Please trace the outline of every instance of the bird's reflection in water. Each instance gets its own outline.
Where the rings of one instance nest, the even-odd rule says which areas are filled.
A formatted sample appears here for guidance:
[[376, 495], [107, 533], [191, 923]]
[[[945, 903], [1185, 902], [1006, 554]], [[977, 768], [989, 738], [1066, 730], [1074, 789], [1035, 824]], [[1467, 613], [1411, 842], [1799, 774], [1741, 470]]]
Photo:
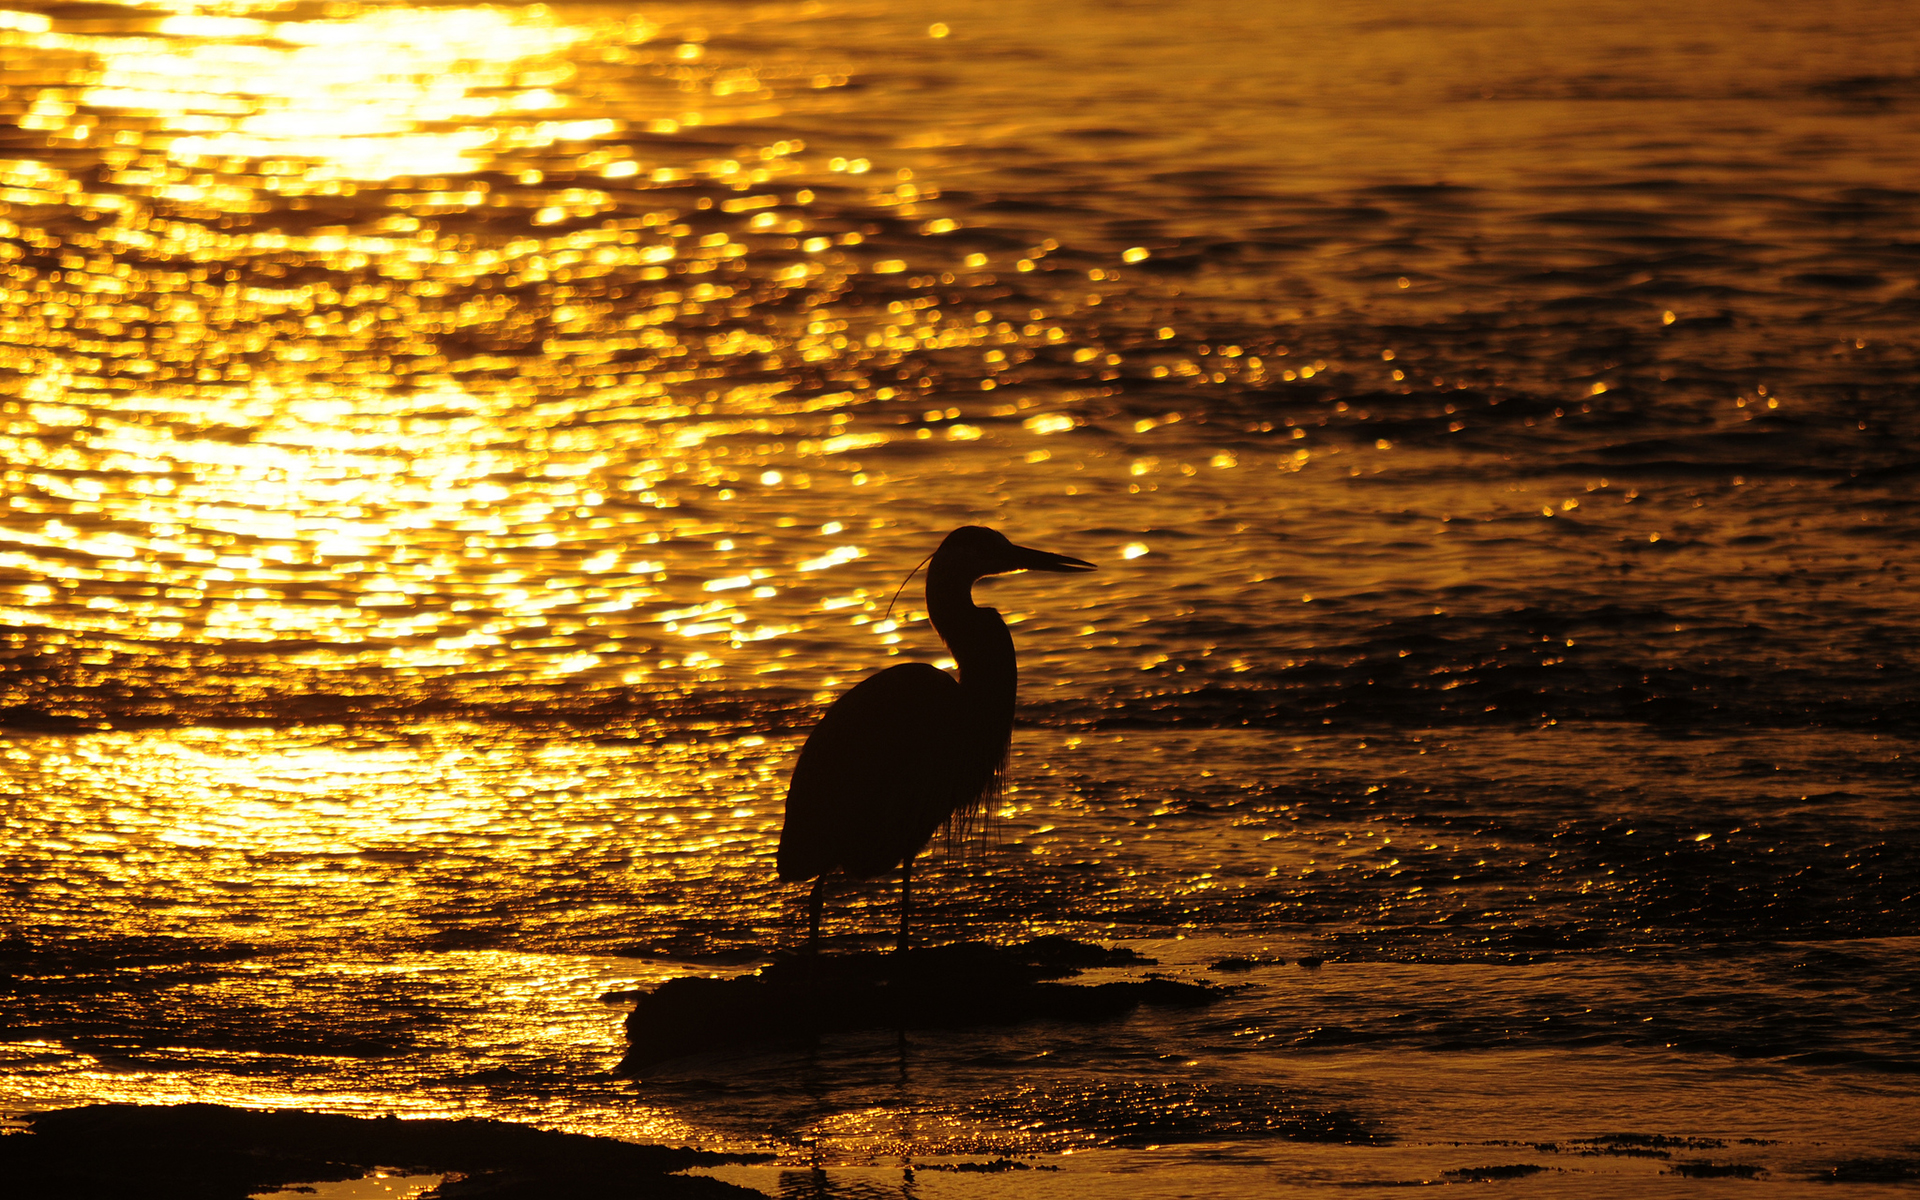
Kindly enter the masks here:
[[[825, 1146], [830, 1138], [816, 1137], [808, 1139], [809, 1169], [782, 1171], [777, 1178], [777, 1195], [783, 1199], [824, 1198], [867, 1200], [882, 1197], [916, 1197], [915, 1174], [911, 1160], [901, 1157], [899, 1181], [889, 1178], [890, 1171], [874, 1169], [864, 1177], [848, 1178], [845, 1169], [830, 1174]], [[894, 1139], [901, 1148], [915, 1145], [917, 1132], [909, 1066], [911, 1046], [905, 1031], [901, 1030], [897, 1042], [897, 1077], [892, 1111]], [[805, 1057], [808, 1090], [821, 1105], [823, 1117], [834, 1111], [828, 1098], [822, 1062], [817, 1052], [811, 1051]]]
[[778, 1196], [783, 1200], [810, 1200], [830, 1197], [835, 1200], [892, 1200], [900, 1196], [915, 1197], [912, 1168], [905, 1168], [903, 1179], [897, 1183], [876, 1179], [853, 1179], [832, 1175], [819, 1166], [803, 1171], [783, 1171], [778, 1178]]
[[958, 666], [958, 678], [924, 662], [898, 665], [867, 678], [834, 702], [804, 744], [792, 776], [778, 856], [778, 874], [783, 881], [816, 880], [810, 899], [809, 949], [817, 948], [823, 891], [832, 871], [862, 879], [902, 868], [899, 950], [908, 949], [912, 861], [942, 826], [964, 825], [1002, 785], [1017, 692], [1017, 662], [1010, 631], [996, 610], [972, 603], [971, 587], [983, 577], [1025, 570], [1074, 573], [1096, 569], [1084, 560], [1015, 545], [994, 529], [966, 525], [951, 532], [931, 557], [926, 592], [928, 614]]

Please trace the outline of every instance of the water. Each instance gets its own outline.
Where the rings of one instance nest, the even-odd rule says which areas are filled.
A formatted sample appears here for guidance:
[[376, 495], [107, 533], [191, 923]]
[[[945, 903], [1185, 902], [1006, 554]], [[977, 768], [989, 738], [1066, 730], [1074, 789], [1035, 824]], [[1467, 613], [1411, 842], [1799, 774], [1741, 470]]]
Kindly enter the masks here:
[[[947, 1195], [1210, 1194], [1467, 1179], [1484, 1167], [1541, 1166], [1506, 1186], [1639, 1195], [1702, 1188], [1687, 1163], [1753, 1168], [1775, 1190], [1827, 1174], [1866, 1192], [1919, 1171], [1915, 978], [1913, 458], [1920, 68], [1904, 6], [1861, 2], [1760, 15], [1727, 4], [1270, 6], [820, 2], [737, 6], [23, 5], [0, 17], [6, 505], [0, 510], [7, 920], [18, 933], [0, 1106], [201, 1099], [350, 1111], [481, 1115], [780, 1156], [724, 1175], [779, 1194], [886, 1194]], [[770, 869], [791, 752], [831, 695], [894, 656], [942, 656], [905, 574], [950, 527], [974, 521], [1102, 566], [1087, 578], [1012, 576], [979, 589], [1014, 622], [1024, 679], [1010, 795], [975, 854], [922, 862], [921, 911], [935, 940], [1064, 934], [1131, 945], [1176, 973], [1250, 985], [1204, 1013], [696, 1058], [621, 1080], [618, 992], [691, 971], [745, 971], [804, 930], [804, 896]], [[883, 945], [892, 918], [879, 885], [837, 894], [827, 932], [840, 947]], [[994, 1174], [931, 1169], [1006, 1154], [1042, 1169]], [[1210, 972], [1225, 956], [1326, 962]]]

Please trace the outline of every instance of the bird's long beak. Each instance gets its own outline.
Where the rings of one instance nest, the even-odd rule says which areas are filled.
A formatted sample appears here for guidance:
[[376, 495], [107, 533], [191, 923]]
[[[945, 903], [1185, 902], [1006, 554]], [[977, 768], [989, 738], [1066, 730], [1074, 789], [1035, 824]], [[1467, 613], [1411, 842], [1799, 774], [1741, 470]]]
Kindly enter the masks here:
[[997, 573], [1024, 570], [1065, 573], [1074, 573], [1096, 570], [1095, 564], [1071, 557], [1031, 548], [1009, 544], [1008, 564]]

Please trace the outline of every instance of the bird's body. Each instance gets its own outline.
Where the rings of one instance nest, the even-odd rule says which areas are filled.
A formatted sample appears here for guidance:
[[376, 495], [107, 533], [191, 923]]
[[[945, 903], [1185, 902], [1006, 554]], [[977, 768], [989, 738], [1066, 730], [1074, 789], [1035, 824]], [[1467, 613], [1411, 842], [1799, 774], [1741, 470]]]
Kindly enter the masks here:
[[[811, 879], [833, 870], [864, 879], [899, 867], [904, 846], [923, 847], [951, 814], [977, 803], [982, 794], [984, 748], [963, 746], [943, 733], [967, 723], [961, 684], [945, 672], [922, 662], [894, 667], [869, 677], [838, 700], [811, 734], [792, 776], [777, 867], [783, 881]], [[903, 789], [920, 794], [925, 804], [903, 803]]]
[[[837, 699], [808, 737], [791, 778], [777, 867], [782, 881], [822, 879], [834, 870], [859, 879], [906, 867], [942, 826], [965, 820], [998, 791], [1010, 739], [1017, 686], [1016, 656], [1010, 633], [997, 611], [972, 604], [971, 585], [982, 576], [1020, 570], [1077, 571], [1094, 569], [1080, 560], [1015, 546], [993, 530], [972, 526], [954, 530], [931, 558], [926, 596], [932, 624], [953, 653], [959, 678], [924, 663], [903, 664], [872, 675]], [[816, 883], [813, 906], [816, 937], [821, 889]], [[906, 885], [903, 881], [902, 946], [906, 940]]]

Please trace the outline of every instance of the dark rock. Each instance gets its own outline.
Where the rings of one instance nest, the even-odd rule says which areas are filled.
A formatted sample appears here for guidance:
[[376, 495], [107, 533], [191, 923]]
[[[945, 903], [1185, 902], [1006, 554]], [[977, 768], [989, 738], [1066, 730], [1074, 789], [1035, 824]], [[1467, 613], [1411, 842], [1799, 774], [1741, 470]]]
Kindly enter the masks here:
[[238, 1200], [295, 1184], [357, 1179], [377, 1168], [453, 1176], [429, 1198], [588, 1195], [612, 1197], [712, 1198], [758, 1194], [708, 1178], [671, 1175], [692, 1166], [742, 1161], [744, 1157], [632, 1143], [487, 1120], [399, 1120], [190, 1104], [171, 1106], [98, 1105], [30, 1114], [31, 1133], [0, 1137], [0, 1173], [12, 1195], [80, 1200], [121, 1200], [134, 1194], [150, 1200]]
[[1730, 1178], [1753, 1179], [1768, 1173], [1765, 1168], [1748, 1164], [1719, 1164], [1709, 1161], [1687, 1161], [1674, 1164], [1667, 1173], [1689, 1178]]
[[1124, 950], [1109, 950], [1060, 938], [1044, 938], [1014, 948], [965, 943], [892, 954], [798, 956], [779, 960], [753, 975], [727, 979], [692, 977], [670, 980], [639, 1000], [625, 1022], [630, 1048], [619, 1069], [627, 1074], [684, 1055], [760, 1042], [796, 1040], [824, 1033], [872, 1029], [956, 1028], [1044, 1019], [1087, 1021], [1115, 1018], [1143, 1005], [1190, 1008], [1209, 1004], [1227, 993], [1217, 985], [1180, 982], [1160, 976], [1088, 986], [1050, 982], [1077, 974], [1081, 966], [1135, 965], [1147, 962]]
[[1230, 956], [1216, 960], [1209, 965], [1210, 970], [1226, 973], [1242, 973], [1250, 971], [1259, 966], [1285, 966], [1288, 960], [1278, 957], [1256, 956]]
[[1520, 1178], [1545, 1171], [1544, 1167], [1533, 1164], [1509, 1164], [1503, 1165], [1447, 1170], [1442, 1172], [1443, 1177], [1464, 1182], [1484, 1182]]
[[1008, 1158], [1003, 1156], [988, 1162], [967, 1161], [947, 1164], [918, 1164], [912, 1169], [961, 1173], [996, 1173], [1031, 1170], [1058, 1171], [1058, 1166], [1042, 1165], [1037, 1167], [1028, 1163]]
[[1817, 1181], [1828, 1182], [1901, 1183], [1920, 1180], [1920, 1159], [1894, 1157], [1850, 1159], [1837, 1163], [1811, 1177]]
[[621, 1176], [606, 1172], [548, 1169], [531, 1172], [493, 1172], [472, 1176], [450, 1176], [437, 1187], [422, 1195], [419, 1200], [555, 1200], [562, 1197], [592, 1197], [596, 1200], [748, 1200], [764, 1200], [764, 1193], [702, 1176]]
[[1670, 1159], [1672, 1150], [1678, 1149], [1699, 1151], [1725, 1148], [1727, 1143], [1720, 1139], [1683, 1136], [1655, 1135], [1632, 1133], [1611, 1133], [1592, 1138], [1572, 1139], [1571, 1145], [1581, 1147], [1574, 1152], [1584, 1156], [1603, 1156]]
[[1003, 955], [1013, 955], [1039, 970], [1059, 970], [1064, 974], [1091, 968], [1157, 965], [1157, 960], [1146, 958], [1123, 946], [1105, 947], [1057, 935], [1039, 937], [1016, 947], [963, 946], [933, 948], [934, 954], [946, 950], [996, 951]]

